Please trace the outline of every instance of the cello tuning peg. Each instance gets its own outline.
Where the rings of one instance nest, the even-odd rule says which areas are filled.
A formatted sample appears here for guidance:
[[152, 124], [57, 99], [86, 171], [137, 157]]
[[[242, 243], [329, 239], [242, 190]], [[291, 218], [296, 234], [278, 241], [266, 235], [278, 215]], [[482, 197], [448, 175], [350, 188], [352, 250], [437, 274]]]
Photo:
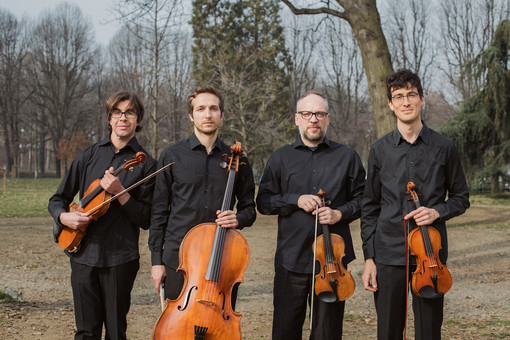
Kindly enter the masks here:
[[225, 163], [228, 159], [228, 155], [226, 154], [222, 154], [221, 158]]
[[224, 169], [227, 168], [227, 162], [226, 161], [222, 161], [220, 164], [220, 167]]

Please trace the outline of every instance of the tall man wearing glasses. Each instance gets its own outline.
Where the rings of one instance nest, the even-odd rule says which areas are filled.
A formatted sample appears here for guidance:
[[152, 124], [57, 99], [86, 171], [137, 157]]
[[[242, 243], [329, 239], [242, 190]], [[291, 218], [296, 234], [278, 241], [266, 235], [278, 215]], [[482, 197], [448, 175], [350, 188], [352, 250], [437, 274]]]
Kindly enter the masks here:
[[[404, 228], [403, 211], [407, 212], [404, 219], [418, 226], [431, 226], [437, 229], [441, 236], [441, 248], [439, 256], [442, 263], [446, 264], [448, 252], [445, 221], [464, 212], [469, 206], [469, 196], [465, 178], [455, 146], [451, 141], [428, 128], [421, 119], [421, 109], [424, 103], [423, 91], [419, 77], [409, 70], [401, 69], [386, 78], [388, 104], [397, 117], [397, 128], [373, 144], [368, 161], [368, 175], [364, 193], [361, 222], [361, 232], [365, 262], [365, 268], [362, 278], [365, 289], [374, 292], [375, 305], [378, 319], [378, 339], [402, 339], [405, 322], [407, 297], [406, 290], [407, 275], [406, 268], [405, 232]], [[443, 297], [431, 299], [421, 298], [412, 293], [415, 328], [415, 339], [420, 340], [440, 339], [443, 314]], [[414, 210], [406, 189], [408, 181], [414, 181], [422, 207]]]
[[[72, 163], [55, 194], [50, 198], [48, 208], [57, 225], [77, 229], [87, 228], [78, 251], [74, 252], [65, 251], [71, 262], [71, 284], [73, 292], [76, 327], [75, 339], [101, 339], [103, 323], [105, 327], [105, 339], [126, 339], [126, 317], [130, 307], [130, 295], [139, 266], [139, 253], [138, 248], [139, 228], [148, 229], [150, 221], [150, 212], [154, 181], [148, 181], [121, 196], [110, 204], [108, 211], [96, 221], [86, 214], [79, 212], [68, 212], [68, 208], [76, 194], [82, 199], [86, 191], [94, 180], [101, 179], [100, 185], [108, 194], [116, 195], [126, 188], [149, 175], [155, 170], [156, 162], [138, 143], [134, 133], [140, 130], [144, 112], [143, 104], [135, 93], [117, 92], [106, 101], [106, 110], [110, 132], [109, 136], [82, 151]], [[129, 171], [124, 171], [117, 177], [112, 174], [114, 170], [133, 158], [140, 150], [148, 156], [145, 162]]]
[[[298, 99], [295, 123], [300, 131], [295, 142], [274, 152], [269, 159], [262, 177], [257, 198], [257, 207], [260, 213], [268, 215], [278, 215], [278, 235], [275, 262], [273, 332], [273, 340], [282, 339], [301, 339], [307, 304], [313, 295], [314, 303], [312, 331], [309, 339], [341, 339], [345, 302], [326, 303], [317, 298], [311, 291], [314, 253], [313, 249], [316, 207], [319, 206], [318, 215], [319, 224], [328, 224], [331, 232], [341, 236], [345, 243], [345, 255], [342, 260], [345, 267], [355, 258], [349, 224], [360, 216], [361, 201], [365, 180], [365, 172], [361, 161], [355, 151], [346, 146], [329, 140], [326, 135], [330, 120], [327, 99], [320, 93], [311, 90]], [[324, 191], [330, 205], [324, 206], [317, 195], [320, 188]], [[322, 228], [318, 227], [318, 234], [322, 234]]]

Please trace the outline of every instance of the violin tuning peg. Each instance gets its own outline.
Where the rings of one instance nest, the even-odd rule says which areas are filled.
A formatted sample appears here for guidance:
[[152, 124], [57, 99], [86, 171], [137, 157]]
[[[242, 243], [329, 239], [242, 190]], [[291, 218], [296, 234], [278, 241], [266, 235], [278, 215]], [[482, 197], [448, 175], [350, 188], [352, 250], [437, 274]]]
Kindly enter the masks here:
[[224, 169], [227, 168], [227, 164], [226, 161], [224, 161], [220, 163], [220, 167]]
[[225, 163], [228, 159], [230, 157], [226, 154], [222, 154], [221, 158]]

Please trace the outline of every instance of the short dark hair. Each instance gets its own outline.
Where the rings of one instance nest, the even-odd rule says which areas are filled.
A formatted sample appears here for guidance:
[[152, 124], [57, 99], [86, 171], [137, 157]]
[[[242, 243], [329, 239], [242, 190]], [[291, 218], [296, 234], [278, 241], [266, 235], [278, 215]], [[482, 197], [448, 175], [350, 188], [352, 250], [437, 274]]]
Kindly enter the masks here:
[[[126, 101], [126, 100], [130, 102], [129, 108], [135, 110], [137, 114], [137, 121], [138, 125], [135, 131], [138, 132], [143, 128], [140, 125], [144, 115], [144, 106], [142, 102], [136, 93], [125, 91], [118, 91], [111, 95], [106, 102], [105, 107], [108, 120], [110, 120], [112, 111], [116, 106], [119, 102]], [[111, 132], [111, 127], [109, 124], [109, 128]]]
[[197, 87], [188, 95], [187, 102], [187, 104], [188, 112], [191, 116], [193, 112], [193, 100], [200, 94], [205, 93], [209, 93], [214, 95], [219, 98], [220, 104], [219, 102], [220, 110], [220, 111], [223, 115], [224, 109], [224, 99], [220, 92], [214, 87], [211, 85], [202, 85]]
[[419, 76], [411, 71], [407, 69], [398, 69], [397, 71], [387, 76], [385, 80], [387, 89], [387, 96], [389, 101], [393, 100], [392, 99], [392, 91], [399, 89], [406, 88], [411, 88], [415, 87], [418, 91], [420, 98], [423, 97], [423, 90]]

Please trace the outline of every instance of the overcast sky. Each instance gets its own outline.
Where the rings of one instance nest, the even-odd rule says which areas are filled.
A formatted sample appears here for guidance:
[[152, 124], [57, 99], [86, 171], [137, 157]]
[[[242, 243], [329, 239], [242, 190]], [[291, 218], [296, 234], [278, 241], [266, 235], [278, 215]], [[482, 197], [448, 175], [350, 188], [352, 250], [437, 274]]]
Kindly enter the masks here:
[[[113, 17], [109, 12], [116, 0], [67, 0], [68, 3], [77, 4], [81, 9], [83, 15], [92, 21], [94, 28], [97, 41], [106, 46], [117, 30], [118, 23], [110, 22]], [[58, 4], [66, 1], [64, 0], [0, 0], [0, 8], [8, 10], [18, 18], [25, 16], [31, 19], [35, 19], [41, 14], [43, 10], [54, 8]]]

